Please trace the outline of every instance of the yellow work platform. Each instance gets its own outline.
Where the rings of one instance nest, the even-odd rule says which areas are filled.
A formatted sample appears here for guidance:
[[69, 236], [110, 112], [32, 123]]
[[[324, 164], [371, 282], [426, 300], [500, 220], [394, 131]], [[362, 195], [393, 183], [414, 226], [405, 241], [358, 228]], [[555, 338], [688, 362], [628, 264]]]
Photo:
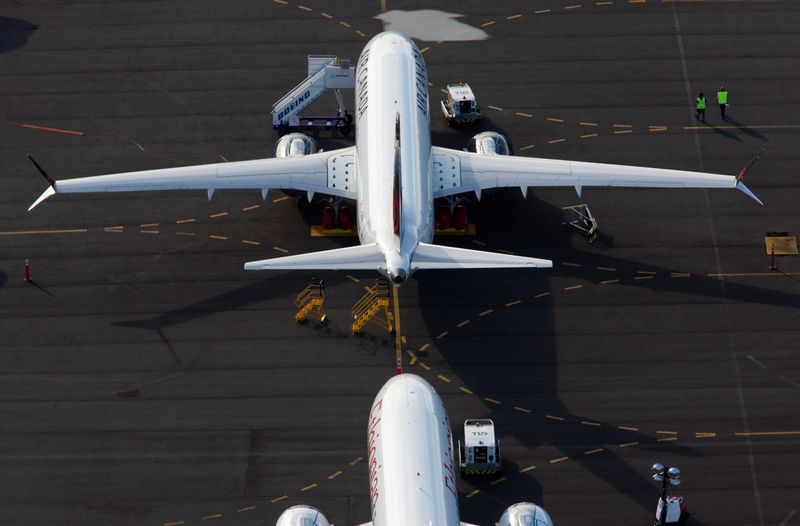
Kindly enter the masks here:
[[789, 236], [785, 235], [777, 236], [771, 236], [767, 235], [764, 237], [766, 254], [771, 256], [773, 247], [775, 256], [798, 255], [798, 248], [796, 236]]
[[470, 222], [464, 230], [458, 230], [454, 228], [440, 229], [435, 229], [435, 235], [468, 235], [472, 236], [476, 235], [476, 225]]
[[345, 230], [336, 228], [332, 229], [323, 229], [321, 225], [312, 225], [310, 229], [310, 237], [353, 237], [359, 235], [356, 229]]

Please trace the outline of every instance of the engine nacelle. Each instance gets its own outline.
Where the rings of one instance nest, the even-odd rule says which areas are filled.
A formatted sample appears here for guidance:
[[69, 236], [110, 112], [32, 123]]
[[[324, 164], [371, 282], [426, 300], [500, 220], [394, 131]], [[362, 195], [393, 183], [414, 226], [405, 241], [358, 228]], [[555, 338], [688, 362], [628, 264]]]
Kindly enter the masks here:
[[545, 510], [539, 506], [528, 502], [521, 502], [513, 505], [507, 508], [501, 517], [496, 526], [553, 526], [553, 522]]
[[328, 520], [320, 511], [313, 507], [305, 505], [297, 505], [287, 509], [281, 514], [276, 523], [276, 526], [330, 526]]
[[511, 155], [511, 151], [508, 145], [508, 142], [504, 136], [497, 132], [487, 131], [477, 134], [471, 138], [467, 146], [468, 151], [484, 155]]
[[312, 138], [302, 133], [293, 133], [283, 136], [277, 143], [275, 156], [278, 158], [295, 157], [316, 153], [318, 152], [318, 145]]

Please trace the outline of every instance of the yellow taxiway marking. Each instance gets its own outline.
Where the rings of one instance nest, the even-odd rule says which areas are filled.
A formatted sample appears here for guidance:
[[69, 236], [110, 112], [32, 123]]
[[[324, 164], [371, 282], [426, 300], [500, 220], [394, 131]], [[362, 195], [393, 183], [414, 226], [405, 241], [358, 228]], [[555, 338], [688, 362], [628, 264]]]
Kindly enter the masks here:
[[140, 228], [154, 227], [159, 226], [159, 223], [149, 223], [145, 224], [140, 224]]
[[169, 522], [163, 523], [163, 526], [176, 526], [183, 525], [184, 523], [184, 521], [178, 521], [174, 522]]
[[652, 125], [648, 126], [648, 131], [652, 132], [656, 132], [667, 131], [667, 126], [655, 126]]
[[537, 294], [533, 297], [537, 299], [542, 297], [549, 296], [550, 294], [550, 292], [545, 292]]
[[351, 464], [348, 465], [353, 466], [360, 462], [363, 458], [359, 456], [351, 462], [349, 463]]
[[639, 428], [634, 427], [622, 426], [618, 426], [618, 429], [623, 430], [637, 432], [639, 431]]
[[679, 434], [675, 431], [669, 431], [657, 430], [656, 433], [657, 434], [675, 435]]
[[434, 338], [438, 340], [443, 338], [449, 334], [449, 332], [448, 331], [444, 331]]
[[466, 495], [466, 498], [471, 498], [476, 495], [480, 493], [480, 490], [476, 489]]
[[719, 129], [749, 129], [753, 130], [758, 129], [795, 129], [800, 128], [800, 125], [752, 125], [754, 126], [741, 125], [737, 126], [733, 125], [725, 125], [721, 126], [684, 126], [683, 130], [701, 130], [706, 129], [710, 130]]
[[400, 307], [399, 302], [398, 287], [394, 284], [392, 287], [393, 302], [394, 320], [396, 354], [396, 365], [398, 368], [402, 368], [402, 344], [404, 340], [401, 335]]
[[178, 231], [180, 232], [176, 232], [176, 235], [190, 236], [194, 236], [195, 234], [191, 232], [182, 232]]
[[480, 246], [487, 246], [487, 244], [478, 240], [474, 239], [473, 238], [472, 242]]
[[451, 381], [449, 378], [441, 374], [440, 374], [436, 376], [441, 380], [447, 383], [450, 383]]
[[342, 471], [338, 470], [337, 471], [328, 476], [327, 478], [330, 480], [334, 479], [342, 474]]
[[277, 198], [272, 200], [272, 203], [275, 204], [289, 199], [289, 196], [284, 195], [284, 196]]
[[584, 452], [584, 455], [589, 455], [598, 453], [603, 451], [603, 449], [602, 448], [598, 448], [596, 449], [588, 450]]
[[522, 14], [518, 14], [514, 15], [511, 15], [506, 17], [507, 20], [513, 20], [519, 18], [523, 16]]
[[317, 483], [313, 483], [311, 484], [306, 486], [300, 489], [301, 492], [304, 492], [314, 488], [318, 486], [318, 484]]
[[491, 105], [486, 106], [490, 109], [492, 109], [498, 111], [504, 111], [503, 108]]
[[553, 10], [549, 9], [546, 9], [542, 10], [538, 10], [533, 13], [535, 14], [547, 14], [551, 12]]
[[479, 317], [482, 317], [494, 312], [494, 309], [488, 309], [478, 314]]
[[345, 276], [352, 281], [357, 283], [358, 282], [360, 281], [359, 278], [357, 278], [349, 274]]
[[557, 458], [556, 458], [549, 461], [551, 464], [562, 462], [569, 459], [569, 457], [565, 456]]
[[637, 441], [635, 442], [622, 443], [617, 446], [621, 447], [621, 448], [634, 446], [639, 444], [639, 442]]
[[274, 503], [275, 503], [288, 498], [287, 494], [282, 496], [278, 497], [273, 499], [269, 502]]
[[119, 226], [115, 227], [106, 227], [104, 228], [104, 232], [113, 233], [122, 233], [124, 228], [125, 227]]
[[564, 119], [548, 117], [546, 120], [557, 123], [564, 123]]
[[467, 319], [457, 324], [457, 327], [460, 328], [471, 323], [471, 320]]
[[465, 387], [462, 386], [458, 388], [467, 394], [469, 394], [471, 395], [475, 393], [471, 390]]
[[409, 366], [413, 366], [416, 362], [418, 357], [412, 354], [411, 358], [409, 362]]
[[188, 219], [177, 220], [176, 223], [177, 224], [183, 224], [196, 222], [196, 219], [192, 218]]
[[598, 137], [600, 135], [596, 133], [591, 133], [593, 134], [588, 134], [580, 135], [580, 138], [583, 139]]
[[339, 24], [344, 27], [346, 28], [350, 28], [351, 26], [350, 24], [344, 21], [339, 21]]
[[259, 208], [260, 208], [261, 205], [257, 204], [255, 205], [253, 205], [242, 208], [242, 211], [246, 211], [245, 212]]
[[484, 397], [484, 400], [491, 403], [498, 405], [501, 405], [501, 402], [495, 399], [488, 397]]
[[[362, 37], [365, 37], [366, 35], [366, 34], [359, 30], [356, 30], [356, 34], [357, 34]], [[427, 48], [426, 49], [427, 51]]]
[[577, 9], [582, 7], [582, 5], [571, 5], [569, 6], [565, 6], [564, 9], [566, 10]]
[[251, 511], [257, 509], [257, 507], [256, 505], [253, 505], [237, 509], [237, 512], [244, 512]]
[[255, 245], [257, 246], [261, 244], [261, 243], [257, 241], [247, 240], [243, 240], [242, 243], [251, 245]]
[[222, 240], [226, 240], [229, 238], [225, 236], [213, 235], [209, 235], [210, 240], [211, 239]]
[[431, 370], [431, 367], [426, 364], [427, 363], [421, 362], [420, 361], [420, 366], [429, 371]]
[[638, 270], [636, 272], [637, 274], [650, 275], [655, 275], [658, 273], [654, 271], [650, 271]]
[[524, 151], [526, 150], [535, 148], [535, 145], [533, 144], [529, 144], [531, 145], [527, 145], [519, 149], [518, 151]]
[[631, 4], [642, 4], [646, 3], [646, 0], [628, 0], [628, 3]]
[[617, 134], [628, 134], [633, 133], [633, 130], [616, 130], [612, 133]]
[[554, 420], [559, 421], [563, 421], [566, 420], [562, 417], [555, 416], [551, 415], [545, 415], [545, 418]]
[[272, 0], [276, 3], [285, 5], [289, 3], [285, 0]]
[[585, 425], [590, 426], [600, 427], [601, 425], [600, 423], [589, 421], [581, 421], [581, 424]]
[[421, 52], [419, 53], [424, 53], [428, 51], [431, 48], [429, 47], [425, 47], [419, 51]]
[[511, 251], [504, 249], [498, 249], [498, 253], [499, 252], [510, 255], [515, 255], [515, 253]]
[[616, 268], [597, 266], [599, 267], [595, 267], [599, 270], [608, 271], [614, 271], [618, 270]]
[[298, 5], [297, 7], [302, 10], [310, 12], [310, 11], [314, 11], [312, 9], [306, 6], [302, 5]]
[[616, 283], [620, 281], [619, 279], [613, 279], [609, 280], [604, 280], [599, 283], [604, 284]]
[[548, 141], [549, 144], [553, 144], [565, 142], [566, 140], [566, 138], [558, 138], [560, 139], [555, 139]]
[[628, 124], [613, 124], [613, 127], [616, 128], [632, 128], [632, 125]]
[[800, 431], [776, 431], [774, 432], [737, 432], [733, 434], [736, 436], [793, 436], [800, 435]]
[[528, 466], [519, 470], [519, 473], [523, 473], [537, 469], [535, 465], [531, 465], [529, 466]]
[[654, 279], [655, 276], [649, 275], [647, 276], [640, 276], [634, 277], [634, 280], [639, 280]]
[[671, 278], [686, 278], [691, 276], [691, 274], [689, 273], [682, 273], [672, 272], [670, 275]]
[[159, 234], [159, 231], [157, 230], [140, 230], [140, 233], [145, 234], [149, 234], [154, 235]]
[[741, 273], [716, 273], [708, 274], [708, 277], [722, 278], [727, 277], [754, 277], [777, 276], [791, 276], [800, 275], [800, 272], [778, 272], [773, 271], [769, 272], [763, 272]]
[[565, 266], [576, 267], [581, 267], [581, 264], [574, 263], [570, 262], [562, 262], [561, 264]]
[[487, 27], [492, 25], [496, 23], [495, 21], [489, 21], [489, 22], [482, 23], [480, 27]]
[[286, 249], [281, 247], [273, 246], [272, 249], [276, 251], [284, 253], [288, 253], [290, 251]]
[[595, 5], [599, 5], [597, 6], [604, 5], [613, 5], [613, 1], [604, 1], [600, 2], [595, 2]]
[[695, 438], [712, 438], [716, 437], [716, 433], [712, 432], [696, 432], [695, 434]]
[[515, 300], [505, 304], [506, 307], [510, 307], [521, 303], [523, 301], [521, 300]]
[[500, 483], [506, 480], [508, 478], [506, 477], [501, 477], [489, 483], [492, 485], [495, 485]]
[[529, 409], [517, 406], [514, 406], [514, 409], [521, 412], [526, 413], [531, 413], [531, 410]]
[[223, 515], [219, 513], [214, 513], [216, 514], [207, 515], [201, 518], [201, 520], [206, 520], [222, 518], [224, 516]]
[[529, 118], [532, 118], [533, 116], [532, 114], [521, 112], [516, 112], [516, 115]]
[[675, 441], [679, 440], [678, 439], [678, 437], [664, 437], [666, 438], [661, 438], [657, 439], [658, 442]]
[[599, 126], [598, 124], [593, 122], [588, 122], [583, 121], [579, 122], [579, 125], [584, 126], [588, 126], [595, 127]]
[[84, 233], [88, 232], [88, 229], [64, 229], [62, 230], [41, 230], [19, 231], [12, 231], [0, 232], [0, 236], [28, 235], [45, 234], [53, 234], [76, 233]]
[[568, 291], [582, 288], [584, 286], [581, 284], [577, 285], [576, 285], [565, 287], [564, 288], [565, 291]]
[[334, 17], [331, 15], [325, 12], [320, 12], [320, 15], [324, 17], [329, 19], [333, 19]]
[[418, 349], [418, 352], [423, 352], [431, 345], [428, 343], [424, 344]]
[[226, 216], [228, 215], [228, 212], [222, 212], [218, 213], [212, 214], [208, 217], [213, 218], [214, 218]]

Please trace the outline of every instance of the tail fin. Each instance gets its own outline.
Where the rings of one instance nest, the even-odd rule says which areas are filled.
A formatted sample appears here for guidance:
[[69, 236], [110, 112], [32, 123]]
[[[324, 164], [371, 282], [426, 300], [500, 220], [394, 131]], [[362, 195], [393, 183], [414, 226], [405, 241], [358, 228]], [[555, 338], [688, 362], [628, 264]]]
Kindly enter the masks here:
[[384, 269], [386, 265], [384, 254], [380, 251], [375, 243], [317, 252], [248, 262], [244, 264], [244, 270], [289, 269], [293, 270], [306, 269], [311, 270], [324, 269], [328, 270], [351, 269], [369, 269], [373, 270]]
[[454, 269], [477, 268], [517, 268], [524, 267], [549, 268], [553, 266], [550, 260], [502, 254], [423, 243], [419, 243], [411, 258], [411, 270], [430, 269]]

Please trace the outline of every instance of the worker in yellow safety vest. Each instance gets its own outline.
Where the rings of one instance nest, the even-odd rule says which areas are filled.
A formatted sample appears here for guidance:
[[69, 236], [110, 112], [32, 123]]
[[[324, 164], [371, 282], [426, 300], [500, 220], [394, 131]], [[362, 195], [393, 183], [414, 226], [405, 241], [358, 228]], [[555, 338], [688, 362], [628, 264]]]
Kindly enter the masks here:
[[721, 115], [721, 117], [724, 121], [726, 118], [726, 111], [728, 103], [728, 92], [724, 86], [721, 86], [717, 93], [717, 97]]
[[696, 99], [696, 120], [702, 120], [703, 123], [705, 123], [705, 118], [706, 100], [702, 91]]

